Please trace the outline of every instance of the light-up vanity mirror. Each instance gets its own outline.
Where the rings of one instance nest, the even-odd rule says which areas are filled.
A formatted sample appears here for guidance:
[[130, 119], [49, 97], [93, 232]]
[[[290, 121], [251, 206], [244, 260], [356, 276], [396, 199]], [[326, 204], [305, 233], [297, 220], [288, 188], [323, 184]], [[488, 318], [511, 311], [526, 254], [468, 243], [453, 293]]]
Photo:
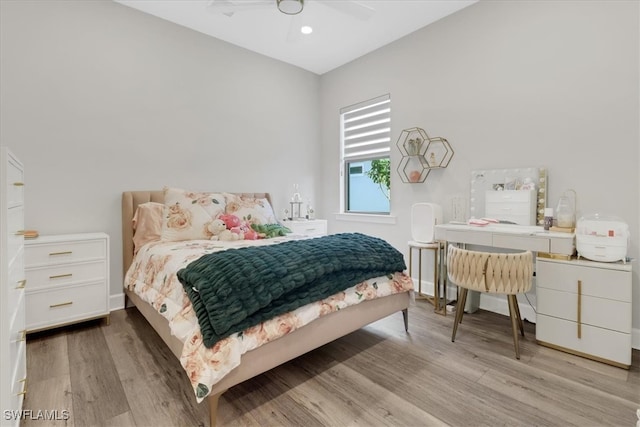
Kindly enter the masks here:
[[515, 169], [500, 169], [472, 170], [471, 175], [471, 184], [469, 208], [471, 218], [491, 218], [508, 223], [523, 225], [543, 225], [544, 219], [544, 210], [546, 206], [547, 183], [548, 179], [546, 168], [517, 168]]

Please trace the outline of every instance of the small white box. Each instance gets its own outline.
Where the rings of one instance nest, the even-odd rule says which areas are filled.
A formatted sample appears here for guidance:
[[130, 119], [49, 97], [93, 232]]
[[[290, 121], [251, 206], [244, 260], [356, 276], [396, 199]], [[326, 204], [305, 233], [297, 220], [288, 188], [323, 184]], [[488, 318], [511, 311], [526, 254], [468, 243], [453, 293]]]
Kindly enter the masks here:
[[582, 257], [590, 260], [608, 262], [625, 261], [626, 259], [630, 236], [629, 227], [627, 224], [616, 217], [597, 214], [584, 216], [578, 220], [576, 230], [576, 246], [578, 253], [578, 257]]

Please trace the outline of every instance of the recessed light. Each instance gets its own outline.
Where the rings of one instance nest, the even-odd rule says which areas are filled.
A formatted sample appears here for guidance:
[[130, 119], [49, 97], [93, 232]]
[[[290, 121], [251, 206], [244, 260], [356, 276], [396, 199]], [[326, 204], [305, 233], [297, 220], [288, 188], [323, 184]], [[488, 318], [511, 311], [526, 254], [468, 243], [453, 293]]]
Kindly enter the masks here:
[[313, 31], [312, 27], [308, 26], [302, 26], [300, 30], [302, 34], [303, 34], [307, 35], [312, 33]]

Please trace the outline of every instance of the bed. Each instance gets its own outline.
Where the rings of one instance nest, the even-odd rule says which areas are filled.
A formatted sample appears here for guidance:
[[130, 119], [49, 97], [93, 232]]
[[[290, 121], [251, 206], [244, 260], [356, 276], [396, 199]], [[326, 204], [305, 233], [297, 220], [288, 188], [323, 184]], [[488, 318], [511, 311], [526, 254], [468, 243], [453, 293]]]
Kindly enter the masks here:
[[[409, 278], [403, 275], [405, 289], [389, 295], [355, 304], [323, 316], [279, 338], [244, 353], [241, 358], [241, 363], [213, 385], [208, 392], [206, 398], [210, 406], [210, 425], [215, 427], [217, 415], [218, 400], [223, 393], [231, 387], [356, 330], [366, 325], [396, 312], [402, 312], [406, 331], [408, 327], [408, 308], [413, 296], [413, 291], [408, 289], [406, 282]], [[139, 205], [149, 202], [164, 203], [164, 191], [127, 191], [122, 194], [122, 220], [123, 268], [125, 276], [134, 259], [134, 251], [132, 219]], [[181, 357], [185, 343], [172, 334], [168, 320], [140, 296], [125, 286], [125, 292], [129, 306], [133, 304], [157, 332], [177, 358]], [[270, 201], [269, 193], [241, 193], [241, 197], [265, 198]]]

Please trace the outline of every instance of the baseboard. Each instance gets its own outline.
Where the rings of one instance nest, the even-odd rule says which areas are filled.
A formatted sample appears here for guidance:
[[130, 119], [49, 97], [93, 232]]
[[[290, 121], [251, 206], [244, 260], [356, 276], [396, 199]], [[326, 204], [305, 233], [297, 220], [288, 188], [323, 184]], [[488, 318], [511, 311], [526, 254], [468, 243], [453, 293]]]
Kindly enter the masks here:
[[114, 295], [110, 295], [109, 307], [110, 311], [118, 310], [124, 308], [125, 300], [125, 294], [123, 293], [122, 293]]

